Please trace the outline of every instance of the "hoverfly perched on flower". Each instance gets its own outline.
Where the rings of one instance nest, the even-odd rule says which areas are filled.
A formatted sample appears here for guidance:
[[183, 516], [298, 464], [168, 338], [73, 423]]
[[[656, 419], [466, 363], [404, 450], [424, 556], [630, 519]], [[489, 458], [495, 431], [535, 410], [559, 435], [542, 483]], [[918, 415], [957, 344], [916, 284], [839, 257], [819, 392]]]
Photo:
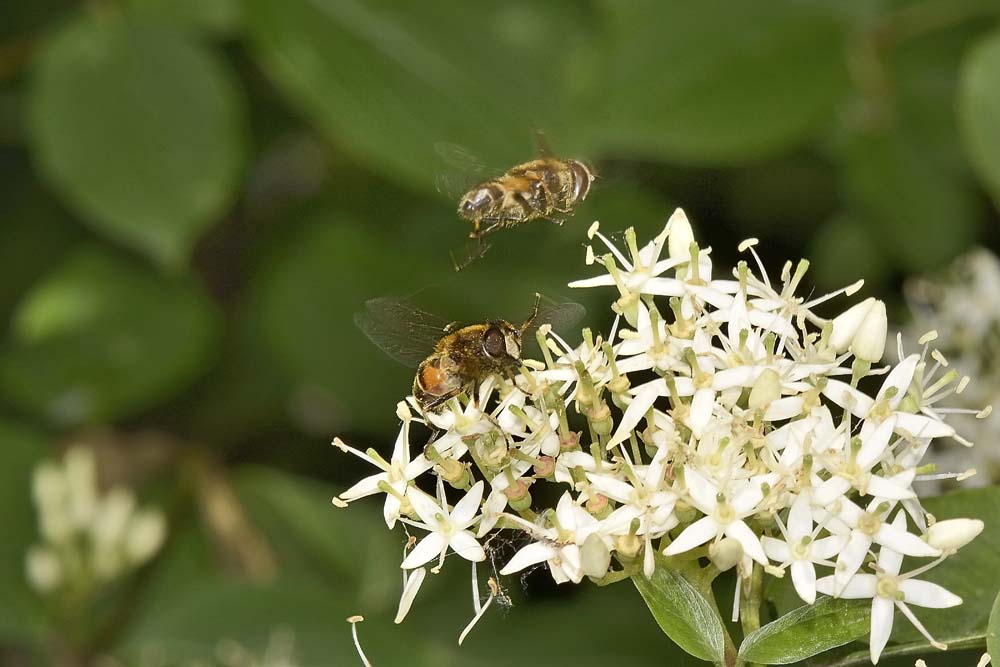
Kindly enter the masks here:
[[407, 301], [390, 297], [375, 298], [366, 302], [364, 311], [355, 315], [355, 323], [368, 338], [391, 357], [408, 366], [417, 368], [412, 388], [413, 396], [424, 411], [436, 411], [452, 398], [470, 389], [490, 376], [513, 377], [522, 362], [524, 338], [531, 336], [541, 325], [548, 324], [556, 328], [572, 325], [584, 316], [584, 307], [573, 302], [555, 303], [537, 295], [530, 317], [518, 326], [500, 318], [467, 325], [447, 321], [417, 308]]
[[[562, 159], [552, 156], [539, 138], [540, 157], [517, 165], [468, 189], [459, 199], [457, 211], [460, 217], [473, 224], [468, 236], [472, 240], [458, 257], [454, 256], [456, 270], [460, 270], [484, 253], [489, 247], [486, 237], [498, 231], [544, 218], [559, 225], [587, 196], [595, 177], [593, 170], [585, 163], [576, 159]], [[434, 147], [445, 161], [454, 167], [470, 174], [484, 176], [489, 172], [477, 158], [464, 148], [455, 144], [440, 142]], [[446, 183], [443, 189], [448, 191], [455, 190]]]

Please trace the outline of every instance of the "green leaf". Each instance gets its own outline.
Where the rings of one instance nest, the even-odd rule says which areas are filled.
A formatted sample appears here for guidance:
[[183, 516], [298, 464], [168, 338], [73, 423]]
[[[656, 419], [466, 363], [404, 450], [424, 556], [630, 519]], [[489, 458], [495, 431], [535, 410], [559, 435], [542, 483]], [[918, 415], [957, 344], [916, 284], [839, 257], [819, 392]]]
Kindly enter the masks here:
[[45, 437], [41, 434], [9, 422], [0, 422], [0, 507], [4, 508], [4, 539], [0, 541], [0, 642], [38, 639], [44, 618], [39, 597], [28, 587], [25, 576], [25, 561], [27, 550], [37, 539], [36, 516], [32, 502], [31, 485], [32, 470], [45, 453]]
[[966, 57], [962, 67], [958, 104], [958, 114], [961, 125], [965, 148], [979, 176], [991, 193], [996, 204], [1000, 207], [1000, 32], [996, 32], [981, 41]]
[[[581, 4], [567, 1], [551, 2], [456, 3], [437, 0], [415, 3], [349, 0], [251, 0], [246, 4], [247, 28], [260, 61], [282, 89], [327, 134], [346, 149], [404, 183], [433, 191], [440, 161], [433, 144], [443, 141], [465, 144], [495, 165], [513, 164], [533, 155], [532, 128], [570, 137], [566, 89], [589, 77], [586, 71], [572, 66], [576, 52], [590, 41]], [[571, 148], [555, 139], [557, 149]]]
[[987, 636], [987, 652], [992, 656], [1000, 656], [1000, 593], [994, 602], [989, 621]]
[[127, 0], [125, 4], [130, 15], [151, 22], [168, 24], [183, 28], [193, 28], [224, 36], [231, 35], [239, 28], [242, 18], [242, 6], [240, 0]]
[[200, 233], [225, 209], [234, 194], [244, 159], [242, 98], [227, 68], [210, 50], [176, 32], [114, 17], [81, 18], [59, 33], [39, 55], [31, 107], [32, 143], [41, 171], [79, 215], [99, 233], [146, 253], [166, 267], [182, 267]]
[[217, 314], [207, 296], [192, 279], [168, 279], [133, 262], [120, 259], [97, 247], [82, 247], [30, 290], [15, 313], [10, 340], [0, 352], [0, 391], [23, 408], [63, 425], [119, 418], [134, 413], [172, 395], [201, 373], [213, 347], [218, 325]]
[[842, 645], [866, 635], [869, 631], [870, 617], [870, 603], [866, 601], [836, 599], [827, 597], [822, 597], [812, 605], [805, 605], [760, 628], [746, 637], [739, 650], [739, 658], [747, 662], [766, 664], [789, 664]]
[[804, 3], [790, 0], [762, 3], [751, 0], [681, 3], [652, 0], [608, 0], [603, 3], [611, 29], [598, 67], [607, 68], [606, 81], [586, 91], [593, 97], [573, 106], [586, 111], [590, 130], [599, 146], [695, 165], [715, 165], [746, 161], [793, 147], [834, 116], [835, 106], [849, 87], [843, 53], [844, 25], [823, 3]]
[[720, 664], [725, 662], [726, 636], [722, 622], [714, 608], [690, 582], [675, 570], [661, 562], [650, 579], [640, 574], [632, 577], [633, 581], [663, 632], [675, 643], [690, 654], [698, 658]]

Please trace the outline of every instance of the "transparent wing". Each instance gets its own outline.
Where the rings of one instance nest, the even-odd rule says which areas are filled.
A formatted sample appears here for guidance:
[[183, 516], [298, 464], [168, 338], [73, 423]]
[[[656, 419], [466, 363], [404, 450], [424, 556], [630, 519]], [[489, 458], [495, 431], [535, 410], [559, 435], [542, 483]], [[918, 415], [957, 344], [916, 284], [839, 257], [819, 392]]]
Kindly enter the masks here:
[[581, 304], [573, 302], [557, 302], [540, 295], [537, 313], [526, 327], [522, 335], [522, 339], [534, 340], [535, 334], [539, 327], [545, 324], [549, 324], [555, 332], [562, 336], [570, 334], [570, 330], [584, 318], [586, 310]]
[[473, 262], [482, 257], [492, 245], [481, 236], [450, 252], [451, 256], [456, 272], [461, 271]]
[[364, 311], [355, 314], [354, 319], [356, 326], [377, 346], [394, 359], [410, 367], [416, 367], [429, 355], [438, 341], [445, 335], [449, 322], [437, 316], [421, 310], [404, 300], [391, 297], [379, 297], [367, 301]]
[[436, 142], [434, 146], [435, 151], [440, 157], [442, 161], [441, 169], [436, 176], [436, 183], [438, 191], [445, 195], [457, 200], [467, 192], [477, 185], [499, 175], [500, 171], [488, 166], [482, 158], [466, 147], [458, 144], [447, 142]]

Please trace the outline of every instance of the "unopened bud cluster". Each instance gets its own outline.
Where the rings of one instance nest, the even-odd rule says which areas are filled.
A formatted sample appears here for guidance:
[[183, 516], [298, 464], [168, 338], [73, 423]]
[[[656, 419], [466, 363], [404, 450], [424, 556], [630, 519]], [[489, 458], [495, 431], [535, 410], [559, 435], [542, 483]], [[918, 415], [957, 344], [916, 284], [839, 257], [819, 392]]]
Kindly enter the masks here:
[[138, 508], [134, 494], [126, 488], [114, 488], [102, 493], [98, 485], [96, 462], [92, 448], [77, 446], [68, 450], [61, 462], [43, 462], [33, 471], [32, 491], [38, 517], [41, 541], [30, 548], [26, 558], [26, 574], [31, 586], [45, 595], [69, 588], [78, 593], [113, 579], [149, 560], [162, 547], [166, 534], [165, 516], [157, 509]]
[[[750, 239], [739, 246], [748, 258], [727, 274], [717, 275], [710, 249], [700, 247], [685, 214], [678, 209], [657, 238], [642, 246], [628, 229], [622, 249], [604, 237], [595, 222], [588, 235], [607, 249], [587, 248], [587, 263], [604, 270], [600, 275], [570, 283], [571, 288], [607, 288], [616, 320], [606, 337], [585, 329], [580, 343], [570, 344], [543, 327], [541, 363], [526, 363], [515, 379], [488, 378], [473, 395], [454, 400], [443, 410], [425, 413], [411, 397], [397, 408], [402, 425], [390, 460], [335, 440], [337, 446], [364, 459], [379, 469], [334, 499], [338, 506], [376, 493], [384, 496], [384, 520], [391, 529], [399, 520], [415, 530], [419, 540], [404, 553], [401, 621], [425, 577], [428, 563], [436, 573], [451, 553], [474, 563], [485, 559], [491, 533], [503, 529], [521, 533], [520, 548], [502, 565], [501, 576], [543, 563], [557, 583], [591, 580], [607, 583], [630, 576], [647, 576], [679, 559], [707, 558], [718, 571], [736, 569], [740, 582], [757, 573], [790, 578], [798, 595], [809, 605], [821, 594], [871, 598], [874, 605], [952, 606], [962, 601], [939, 586], [912, 578], [953, 554], [983, 529], [981, 521], [935, 521], [924, 512], [913, 486], [931, 441], [950, 440], [948, 446], [968, 445], [931, 404], [964, 380], [943, 373], [927, 349], [907, 355], [898, 344], [895, 362], [881, 367], [888, 332], [885, 303], [869, 298], [830, 318], [814, 311], [824, 302], [857, 292], [862, 282], [812, 300], [799, 296], [809, 262], [786, 263], [777, 281], [767, 275]], [[873, 614], [871, 645], [874, 662], [888, 641], [892, 612]], [[414, 422], [425, 423], [436, 434], [432, 442], [410, 444]], [[917, 569], [899, 574], [903, 557], [923, 561]], [[486, 609], [476, 597], [475, 620]], [[554, 507], [539, 503], [557, 497]]]

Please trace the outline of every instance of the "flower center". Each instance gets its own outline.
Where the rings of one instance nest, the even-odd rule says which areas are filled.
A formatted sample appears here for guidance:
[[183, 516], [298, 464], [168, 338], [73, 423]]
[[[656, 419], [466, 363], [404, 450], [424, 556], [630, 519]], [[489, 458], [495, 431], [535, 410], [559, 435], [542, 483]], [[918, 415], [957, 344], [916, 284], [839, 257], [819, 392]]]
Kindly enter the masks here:
[[874, 536], [879, 530], [881, 528], [882, 522], [881, 518], [877, 515], [866, 511], [859, 520], [858, 527], [861, 531], [870, 536]]
[[892, 600], [900, 599], [900, 593], [895, 576], [879, 576], [876, 586], [876, 594], [880, 597]]
[[809, 560], [811, 555], [811, 538], [805, 537], [791, 545], [791, 554], [794, 559], [799, 560]]
[[736, 512], [728, 503], [722, 502], [717, 505], [714, 515], [717, 522], [721, 524], [728, 524], [732, 522], [736, 519]]

